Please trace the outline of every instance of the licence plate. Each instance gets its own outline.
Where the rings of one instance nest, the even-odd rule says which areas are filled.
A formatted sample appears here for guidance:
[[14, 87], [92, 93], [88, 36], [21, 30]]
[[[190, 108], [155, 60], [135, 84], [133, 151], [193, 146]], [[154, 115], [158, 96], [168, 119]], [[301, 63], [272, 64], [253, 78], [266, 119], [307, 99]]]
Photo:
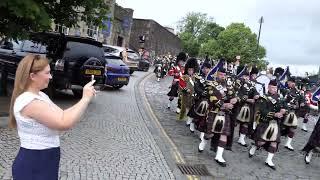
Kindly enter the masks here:
[[101, 75], [101, 73], [102, 75], [101, 70], [96, 70], [86, 69], [85, 72], [85, 74], [90, 75]]
[[127, 81], [127, 78], [118, 78], [118, 81]]

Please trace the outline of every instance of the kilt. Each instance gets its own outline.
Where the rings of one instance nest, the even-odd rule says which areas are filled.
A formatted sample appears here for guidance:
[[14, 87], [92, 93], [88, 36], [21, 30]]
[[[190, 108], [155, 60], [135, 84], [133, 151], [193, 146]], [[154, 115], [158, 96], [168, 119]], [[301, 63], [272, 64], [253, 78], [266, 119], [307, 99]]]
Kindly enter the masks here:
[[21, 147], [13, 163], [12, 170], [13, 179], [16, 180], [57, 180], [58, 178], [59, 167], [60, 157], [60, 147], [42, 150], [36, 150], [26, 149]]
[[[266, 142], [262, 137], [262, 136], [267, 129], [269, 125], [269, 122], [261, 122], [257, 125], [256, 129], [253, 134], [253, 139], [256, 143], [258, 141], [262, 142]], [[278, 122], [278, 131], [277, 138], [275, 142], [280, 143], [280, 139], [281, 135], [280, 128], [279, 129], [280, 126]]]
[[305, 106], [300, 108], [296, 111], [296, 112], [297, 117], [305, 118], [305, 117], [310, 111], [309, 107]]
[[171, 97], [178, 97], [178, 93], [179, 85], [177, 81], [176, 83], [172, 84], [171, 88], [167, 95]]
[[195, 123], [195, 127], [198, 131], [203, 132], [207, 133], [206, 132], [207, 129], [206, 116], [202, 117], [196, 118], [192, 121]]
[[[231, 121], [230, 114], [226, 113], [224, 114], [225, 118], [224, 125], [222, 131], [222, 133], [220, 134], [224, 135], [229, 136], [231, 132]], [[206, 133], [209, 134], [213, 134], [212, 129], [213, 123], [215, 118], [217, 114], [210, 113], [208, 114], [213, 114], [209, 116], [208, 115], [206, 124], [207, 128]]]

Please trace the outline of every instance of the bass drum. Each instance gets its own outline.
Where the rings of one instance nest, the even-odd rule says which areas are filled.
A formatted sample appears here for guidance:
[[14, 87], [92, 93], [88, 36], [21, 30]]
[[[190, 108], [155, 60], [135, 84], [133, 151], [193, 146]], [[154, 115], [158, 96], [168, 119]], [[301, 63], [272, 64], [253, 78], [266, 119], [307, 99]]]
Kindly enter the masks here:
[[262, 74], [260, 75], [256, 78], [256, 82], [255, 85], [256, 89], [259, 93], [261, 96], [265, 94], [263, 93], [266, 93], [268, 89], [268, 85], [270, 81], [270, 78], [266, 75]]

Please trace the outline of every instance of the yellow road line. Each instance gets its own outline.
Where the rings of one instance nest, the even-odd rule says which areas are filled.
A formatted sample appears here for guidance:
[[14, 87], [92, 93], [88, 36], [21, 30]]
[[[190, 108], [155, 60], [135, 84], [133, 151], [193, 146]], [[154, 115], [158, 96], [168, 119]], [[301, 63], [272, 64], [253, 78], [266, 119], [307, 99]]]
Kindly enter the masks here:
[[[159, 121], [157, 117], [152, 109], [150, 104], [144, 92], [143, 93], [144, 89], [145, 81], [153, 75], [152, 72], [150, 75], [146, 76], [142, 82], [142, 84], [139, 88], [141, 93], [140, 93], [143, 97], [146, 103], [147, 109], [150, 112], [153, 119], [156, 123], [158, 127], [161, 131], [162, 133], [166, 138], [170, 144], [172, 146], [175, 159], [177, 163], [181, 163], [184, 164], [186, 163], [183, 157], [175, 144], [168, 135]], [[187, 175], [187, 179], [190, 180], [194, 180], [196, 177], [197, 176]]]

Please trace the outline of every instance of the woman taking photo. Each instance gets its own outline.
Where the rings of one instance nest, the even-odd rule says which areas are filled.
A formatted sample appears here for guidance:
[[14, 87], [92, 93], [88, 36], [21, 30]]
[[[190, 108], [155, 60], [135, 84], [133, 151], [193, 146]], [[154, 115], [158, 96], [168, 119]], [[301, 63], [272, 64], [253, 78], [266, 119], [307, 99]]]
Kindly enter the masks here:
[[53, 103], [46, 94], [40, 91], [48, 87], [49, 82], [52, 77], [50, 73], [50, 66], [47, 58], [39, 55], [27, 55], [19, 64], [16, 73], [13, 93], [11, 101], [9, 123], [10, 127], [17, 129], [20, 140], [20, 149], [13, 163], [12, 172], [14, 180], [54, 180], [58, 179], [60, 156], [60, 148], [59, 131], [66, 130], [74, 126], [84, 112], [92, 98], [96, 92], [93, 86], [95, 81], [90, 82], [84, 86], [82, 99], [76, 104], [69, 109], [63, 110]]

